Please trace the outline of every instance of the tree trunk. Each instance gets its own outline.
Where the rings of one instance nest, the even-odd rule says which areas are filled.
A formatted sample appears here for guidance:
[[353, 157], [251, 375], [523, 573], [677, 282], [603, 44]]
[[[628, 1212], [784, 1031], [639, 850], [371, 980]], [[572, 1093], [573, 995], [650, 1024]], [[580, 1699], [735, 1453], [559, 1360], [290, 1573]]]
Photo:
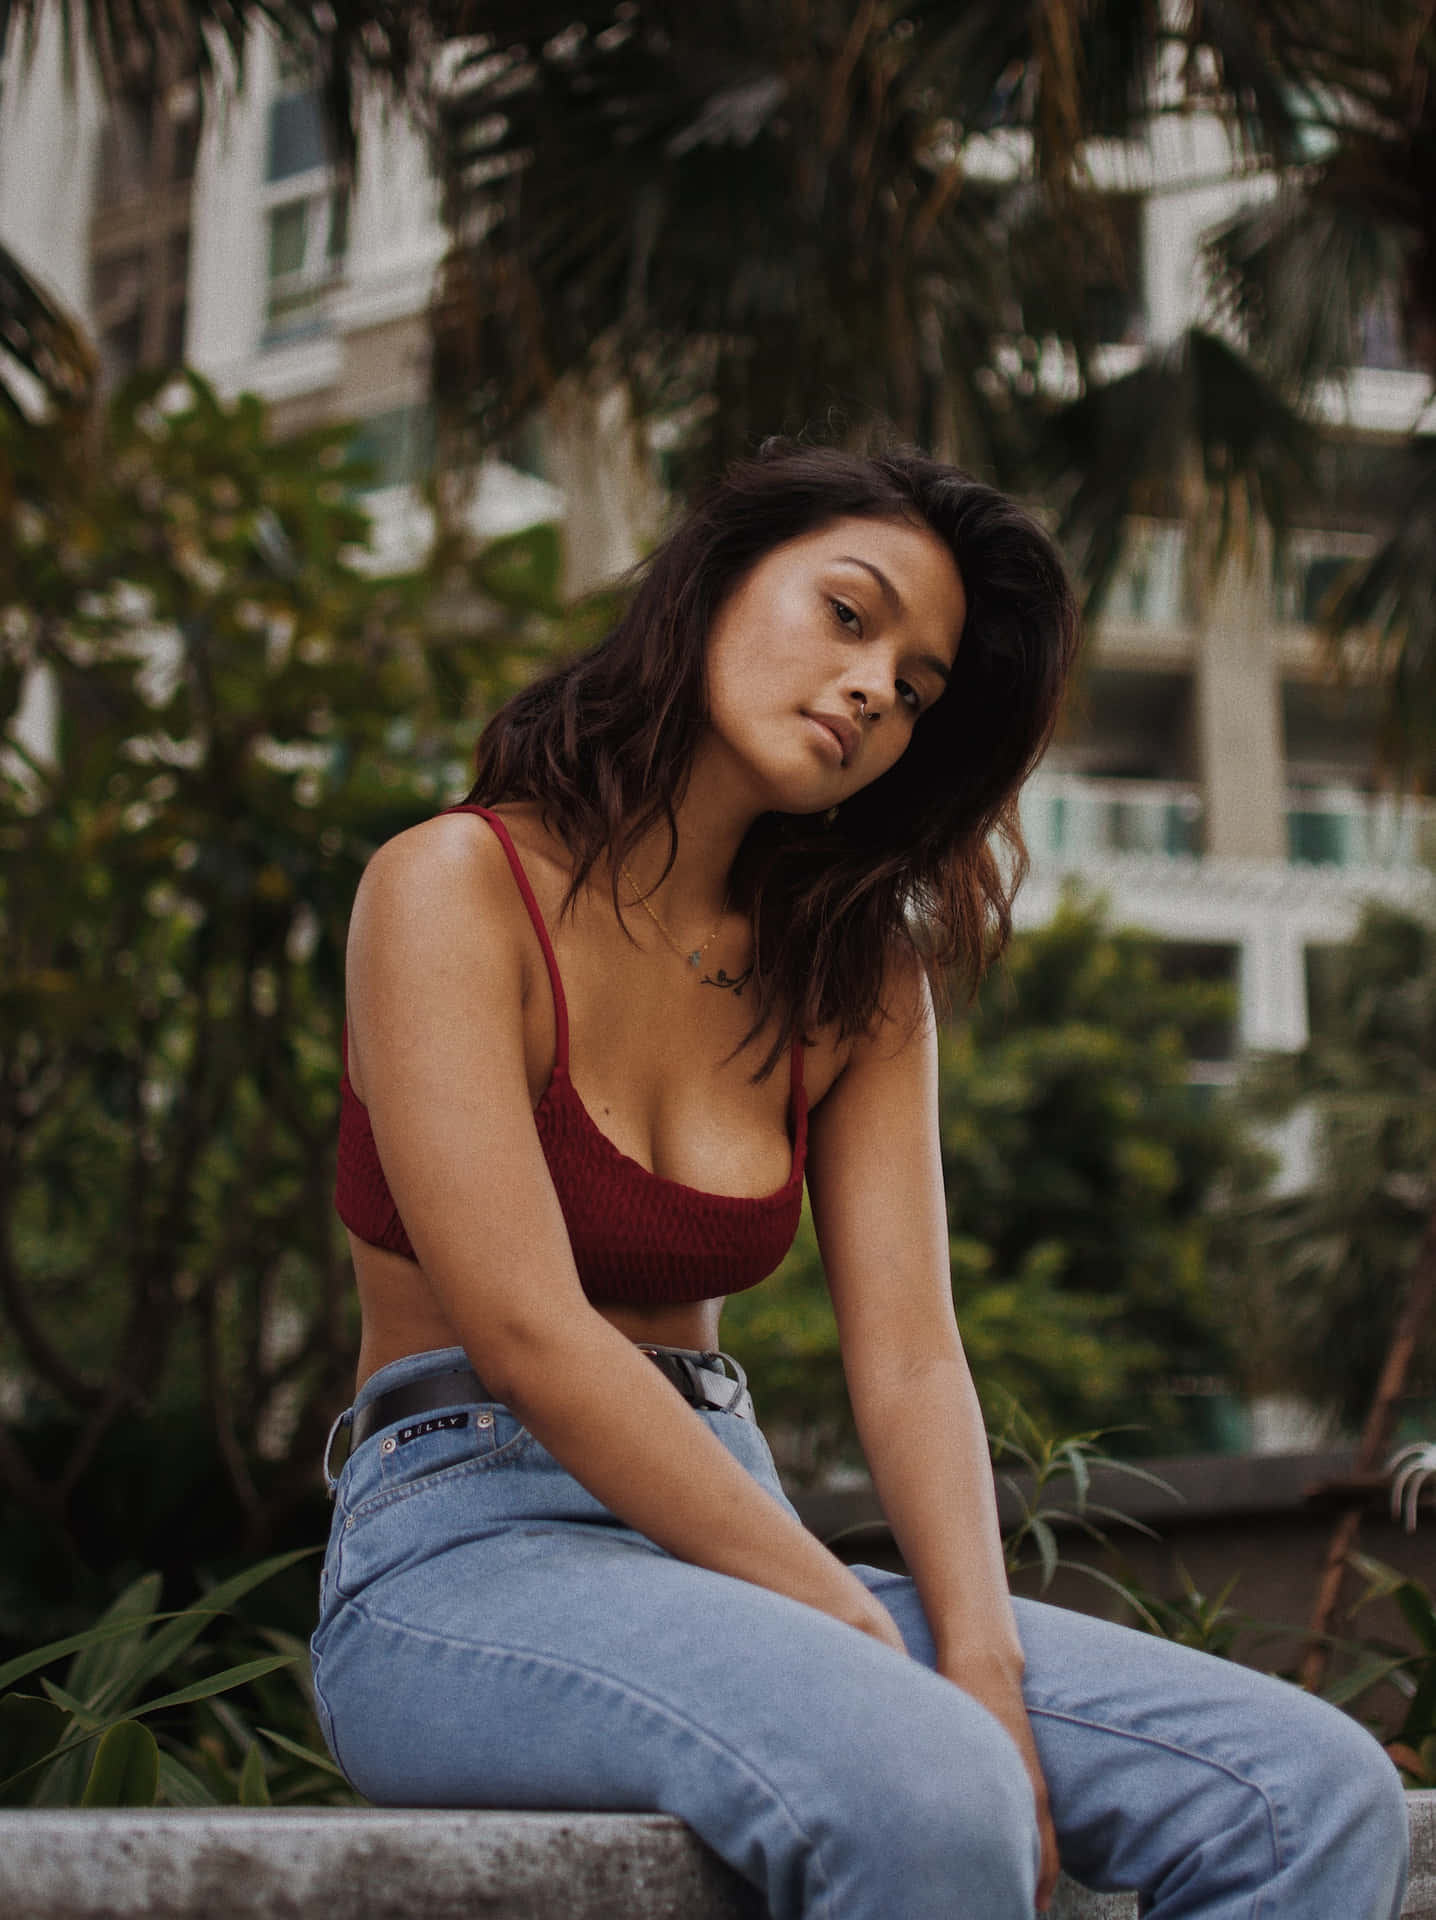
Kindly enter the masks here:
[[[1397, 1400], [1403, 1391], [1414, 1351], [1436, 1304], [1436, 1212], [1429, 1217], [1415, 1261], [1404, 1306], [1391, 1341], [1363, 1431], [1353, 1470], [1353, 1478], [1376, 1473], [1381, 1467], [1391, 1442]], [[1340, 1516], [1331, 1537], [1309, 1628], [1309, 1642], [1301, 1669], [1302, 1685], [1314, 1693], [1322, 1686], [1330, 1655], [1324, 1639], [1336, 1614], [1347, 1561], [1359, 1533], [1363, 1496], [1357, 1493]]]

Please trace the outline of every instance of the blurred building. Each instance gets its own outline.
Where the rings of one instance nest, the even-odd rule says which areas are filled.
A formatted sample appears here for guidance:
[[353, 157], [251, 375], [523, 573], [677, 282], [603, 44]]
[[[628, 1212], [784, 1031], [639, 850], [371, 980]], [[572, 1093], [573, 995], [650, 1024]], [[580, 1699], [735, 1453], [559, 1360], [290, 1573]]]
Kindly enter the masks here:
[[[1147, 927], [1168, 942], [1173, 969], [1234, 983], [1239, 1016], [1196, 1071], [1212, 1083], [1232, 1077], [1237, 1050], [1299, 1048], [1306, 1042], [1323, 950], [1351, 935], [1365, 899], [1412, 905], [1429, 897], [1436, 816], [1423, 801], [1399, 802], [1377, 791], [1379, 693], [1357, 649], [1339, 678], [1319, 632], [1324, 603], [1350, 560], [1375, 544], [1355, 505], [1329, 524], [1298, 530], [1277, 567], [1265, 545], [1234, 554], [1209, 592], [1194, 592], [1181, 523], [1132, 523], [1118, 576], [1089, 642], [1084, 679], [1064, 730], [1030, 788], [1024, 814], [1035, 866], [1018, 914], [1027, 924], [1047, 917], [1061, 884], [1074, 880], [1109, 897], [1118, 920]], [[1197, 116], [1172, 116], [1154, 126], [1144, 149], [1099, 156], [1094, 170], [1113, 198], [1125, 260], [1102, 304], [1110, 371], [1121, 371], [1192, 324], [1202, 309], [1201, 237], [1270, 183], [1233, 180], [1223, 131]], [[1426, 373], [1404, 364], [1389, 314], [1373, 309], [1365, 329], [1366, 364], [1323, 398], [1328, 418], [1352, 443], [1410, 433], [1432, 398]]]
[[[1018, 918], [1040, 922], [1072, 879], [1109, 897], [1116, 917], [1160, 934], [1174, 970], [1232, 981], [1240, 1010], [1229, 1032], [1213, 1035], [1198, 1077], [1220, 1084], [1241, 1049], [1300, 1047], [1322, 949], [1349, 936], [1364, 898], [1413, 903], [1427, 894], [1433, 815], [1422, 802], [1395, 803], [1374, 790], [1376, 689], [1359, 676], [1335, 685], [1316, 629], [1325, 594], [1368, 536], [1357, 516], [1298, 534], [1278, 574], [1263, 550], [1228, 565], [1214, 592], [1193, 596], [1180, 523], [1135, 523], [1067, 725], [1030, 790], [1024, 813], [1035, 863]], [[366, 112], [355, 178], [330, 164], [317, 99], [264, 35], [256, 35], [244, 86], [202, 117], [193, 82], [178, 77], [157, 109], [105, 104], [82, 64], [68, 86], [54, 9], [33, 68], [0, 75], [0, 238], [94, 330], [108, 378], [181, 356], [229, 395], [251, 390], [267, 400], [278, 432], [337, 415], [363, 421], [362, 449], [372, 463], [377, 564], [390, 567], [422, 552], [431, 522], [418, 490], [433, 449], [426, 313], [444, 241], [424, 146], [400, 113]], [[1096, 161], [1123, 257], [1091, 297], [1114, 371], [1181, 331], [1201, 305], [1200, 236], [1261, 182], [1233, 182], [1221, 129], [1196, 117], [1173, 116], [1146, 146]], [[635, 474], [599, 485], [624, 436], [600, 416], [566, 422], [559, 408], [529, 466], [490, 462], [472, 506], [477, 525], [494, 533], [566, 513], [570, 585], [590, 586], [636, 558]], [[1429, 399], [1425, 376], [1403, 366], [1387, 315], [1371, 313], [1366, 364], [1329, 403], [1356, 436], [1408, 433]]]

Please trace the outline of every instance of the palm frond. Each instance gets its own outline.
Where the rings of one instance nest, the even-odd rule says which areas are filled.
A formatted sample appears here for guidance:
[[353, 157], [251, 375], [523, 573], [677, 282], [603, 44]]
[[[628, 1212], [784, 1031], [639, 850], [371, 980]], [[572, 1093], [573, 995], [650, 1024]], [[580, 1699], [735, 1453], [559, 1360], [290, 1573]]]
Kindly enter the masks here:
[[79, 323], [24, 268], [15, 256], [0, 243], [0, 405], [21, 416], [28, 412], [13, 373], [18, 368], [56, 403], [68, 409], [83, 410], [91, 402], [98, 363]]
[[1340, 649], [1352, 635], [1364, 637], [1375, 672], [1390, 689], [1384, 712], [1382, 751], [1388, 765], [1398, 774], [1425, 782], [1436, 772], [1436, 436], [1415, 437], [1390, 455], [1383, 487], [1385, 531], [1378, 547], [1366, 560], [1355, 564], [1337, 590], [1326, 612], [1327, 637]]
[[[253, 29], [265, 26], [309, 68], [324, 101], [337, 156], [349, 163], [356, 157], [356, 92], [362, 83], [396, 92], [417, 91], [438, 44], [465, 30], [465, 18], [476, 9], [460, 0], [433, 0], [416, 8], [395, 0], [331, 0], [321, 9], [298, 0], [191, 0], [179, 7], [171, 0], [57, 0], [66, 72], [72, 76], [82, 53], [93, 60], [108, 91], [146, 102], [179, 80], [196, 79], [207, 99], [237, 76], [242, 84]], [[8, 43], [24, 64], [34, 52], [40, 21], [56, 0], [9, 0], [0, 11], [0, 49]]]
[[1123, 524], [1132, 514], [1189, 521], [1199, 534], [1192, 544], [1213, 570], [1258, 519], [1283, 535], [1299, 502], [1310, 493], [1316, 446], [1315, 432], [1228, 342], [1195, 327], [1172, 347], [1148, 356], [1132, 373], [1090, 388], [1048, 423], [1048, 478], [1062, 503], [1061, 533], [1088, 587], [1090, 607], [1099, 607], [1120, 559]]
[[1268, 203], [1245, 210], [1210, 236], [1206, 249], [1212, 298], [1219, 320], [1252, 349], [1282, 389], [1302, 399], [1361, 363], [1367, 315], [1383, 293], [1400, 289], [1404, 281], [1410, 244], [1407, 236], [1380, 223], [1370, 203], [1356, 196], [1328, 196], [1293, 186]]

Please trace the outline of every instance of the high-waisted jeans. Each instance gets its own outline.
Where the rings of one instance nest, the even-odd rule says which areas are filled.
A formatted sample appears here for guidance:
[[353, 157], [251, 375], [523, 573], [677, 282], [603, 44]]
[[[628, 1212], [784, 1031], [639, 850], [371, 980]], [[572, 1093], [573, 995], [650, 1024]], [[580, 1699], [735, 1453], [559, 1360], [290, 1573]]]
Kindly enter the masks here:
[[[364, 1440], [340, 1471], [312, 1650], [321, 1724], [337, 1763], [372, 1802], [400, 1806], [663, 1810], [678, 1815], [765, 1895], [775, 1920], [1026, 1920], [1033, 1912], [1038, 1850], [1032, 1793], [1012, 1742], [986, 1710], [933, 1670], [933, 1642], [911, 1580], [872, 1568], [853, 1569], [895, 1617], [910, 1658], [795, 1600], [676, 1559], [617, 1520], [499, 1404], [485, 1404], [463, 1422], [400, 1440], [401, 1422]], [[1066, 1870], [1096, 1888], [1138, 1888], [1159, 1920], [1395, 1920], [1406, 1874], [1407, 1824], [1399, 1777], [1375, 1741], [1349, 1717], [1284, 1683], [1131, 1630], [1035, 1602], [1016, 1600], [1027, 1701]], [[760, 1429], [729, 1412], [700, 1416], [771, 1497], [787, 1504]], [[402, 1359], [368, 1379], [356, 1403], [465, 1358], [455, 1348]]]

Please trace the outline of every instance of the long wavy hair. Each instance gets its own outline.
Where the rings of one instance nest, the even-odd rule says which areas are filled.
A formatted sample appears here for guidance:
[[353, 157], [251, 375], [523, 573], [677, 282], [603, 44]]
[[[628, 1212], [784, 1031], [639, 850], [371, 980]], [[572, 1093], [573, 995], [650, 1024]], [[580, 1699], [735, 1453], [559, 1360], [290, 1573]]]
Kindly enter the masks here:
[[728, 471], [641, 567], [626, 613], [597, 648], [544, 674], [500, 709], [481, 736], [471, 802], [533, 801], [575, 861], [565, 911], [603, 855], [612, 861], [614, 909], [623, 917], [617, 867], [657, 824], [669, 830], [668, 873], [678, 845], [675, 812], [707, 720], [706, 647], [716, 614], [732, 590], [767, 552], [847, 515], [926, 526], [951, 549], [968, 606], [949, 686], [915, 724], [908, 748], [892, 768], [843, 803], [837, 817], [764, 814], [751, 826], [732, 869], [730, 898], [753, 925], [752, 1024], [742, 1045], [771, 1036], [755, 1079], [783, 1060], [794, 1034], [835, 1028], [841, 1038], [866, 1030], [881, 1010], [883, 978], [896, 953], [916, 954], [944, 1007], [954, 978], [969, 995], [1010, 936], [1012, 899], [1028, 865], [1017, 808], [1017, 793], [1050, 739], [1079, 639], [1078, 609], [1058, 550], [1040, 524], [1006, 497], [961, 471], [906, 448], [867, 457], [775, 439]]

